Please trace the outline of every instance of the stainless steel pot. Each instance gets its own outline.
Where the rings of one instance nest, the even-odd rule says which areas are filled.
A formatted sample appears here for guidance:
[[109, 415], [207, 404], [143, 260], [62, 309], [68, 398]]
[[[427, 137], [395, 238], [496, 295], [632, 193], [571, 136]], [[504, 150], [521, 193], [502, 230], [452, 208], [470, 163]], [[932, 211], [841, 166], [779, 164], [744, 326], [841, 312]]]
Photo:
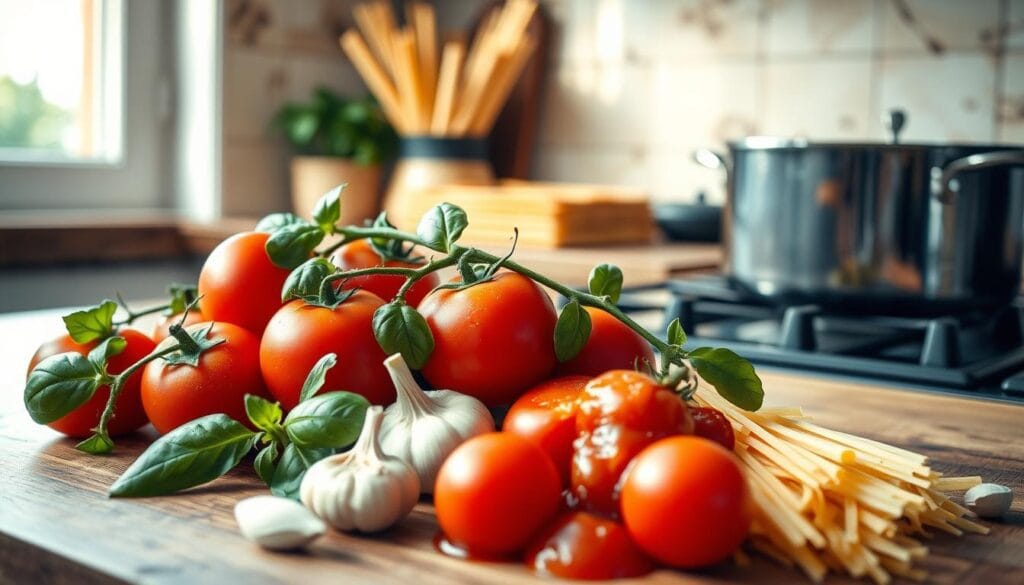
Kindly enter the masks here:
[[[873, 311], [928, 312], [994, 307], [1008, 303], [1020, 289], [1024, 241], [1024, 148], [970, 145], [881, 144], [812, 143], [804, 141], [752, 138], [730, 144], [728, 201], [725, 223], [729, 275], [736, 283], [753, 294], [790, 303], [813, 303], [854, 310], [870, 306]], [[894, 115], [894, 140], [903, 120]]]

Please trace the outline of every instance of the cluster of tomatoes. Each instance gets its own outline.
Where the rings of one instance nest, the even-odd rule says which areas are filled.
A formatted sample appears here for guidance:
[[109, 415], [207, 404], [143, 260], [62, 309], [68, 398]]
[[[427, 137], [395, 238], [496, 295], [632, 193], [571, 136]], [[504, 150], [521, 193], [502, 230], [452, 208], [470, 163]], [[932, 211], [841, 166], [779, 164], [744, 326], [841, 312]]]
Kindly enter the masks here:
[[525, 556], [527, 564], [544, 573], [580, 579], [607, 579], [643, 575], [658, 562], [681, 569], [707, 566], [728, 557], [744, 539], [749, 527], [745, 480], [731, 451], [734, 441], [731, 425], [718, 410], [687, 406], [678, 396], [642, 374], [631, 370], [613, 370], [597, 376], [567, 376], [548, 381], [527, 392], [511, 406], [501, 432], [474, 438], [456, 449], [441, 468], [434, 491], [437, 518], [450, 547], [484, 558]]
[[[413, 285], [404, 300], [423, 314], [434, 340], [434, 350], [420, 372], [432, 386], [466, 393], [493, 407], [510, 405], [503, 431], [472, 439], [456, 450], [443, 466], [434, 489], [438, 520], [449, 543], [474, 556], [503, 558], [524, 553], [542, 571], [573, 577], [607, 578], [645, 573], [656, 561], [678, 567], [704, 566], [728, 556], [744, 538], [749, 523], [744, 481], [732, 454], [732, 428], [720, 412], [688, 406], [675, 394], [634, 370], [636, 364], [655, 362], [651, 347], [635, 332], [606, 312], [586, 306], [592, 325], [589, 340], [575, 357], [559, 364], [552, 343], [557, 314], [548, 294], [534, 281], [515, 272], [500, 271], [490, 279], [467, 287], [436, 289], [440, 279], [434, 272]], [[226, 341], [203, 351], [193, 368], [153, 360], [124, 386], [108, 429], [112, 436], [131, 432], [150, 421], [161, 434], [207, 414], [224, 413], [248, 425], [243, 398], [247, 393], [278, 401], [287, 410], [297, 405], [302, 385], [314, 364], [328, 352], [338, 355], [338, 365], [327, 372], [324, 388], [355, 391], [377, 405], [394, 402], [395, 393], [373, 330], [374, 311], [395, 296], [405, 280], [403, 276], [376, 274], [336, 281], [339, 288], [355, 291], [339, 304], [300, 298], [282, 302], [281, 291], [290, 271], [271, 262], [265, 250], [268, 234], [250, 231], [227, 238], [208, 257], [199, 276], [200, 310], [187, 315], [188, 328], [213, 326], [210, 337]], [[125, 350], [108, 362], [108, 373], [118, 374], [150, 353], [176, 343], [168, 328], [181, 317], [168, 315], [149, 335], [124, 326], [116, 332], [128, 342]], [[110, 391], [102, 386], [88, 402], [49, 426], [71, 436], [87, 437], [98, 421]], [[363, 239], [341, 246], [330, 259], [340, 269], [417, 265], [383, 258]], [[29, 368], [50, 355], [73, 350], [85, 355], [98, 341], [78, 345], [65, 335], [39, 348]]]

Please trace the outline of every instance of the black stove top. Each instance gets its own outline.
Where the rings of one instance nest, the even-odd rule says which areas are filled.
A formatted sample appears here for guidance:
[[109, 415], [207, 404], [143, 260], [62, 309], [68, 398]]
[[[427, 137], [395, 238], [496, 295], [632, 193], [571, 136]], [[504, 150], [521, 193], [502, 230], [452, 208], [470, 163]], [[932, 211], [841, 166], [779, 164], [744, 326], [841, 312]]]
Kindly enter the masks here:
[[812, 305], [780, 306], [744, 294], [722, 276], [705, 276], [658, 285], [623, 290], [619, 306], [653, 331], [664, 332], [668, 322], [678, 317], [689, 336], [688, 347], [715, 346], [730, 348], [756, 364], [811, 371], [871, 381], [881, 381], [907, 387], [1024, 403], [1024, 299], [993, 313], [963, 313], [930, 318], [917, 318], [837, 312]]

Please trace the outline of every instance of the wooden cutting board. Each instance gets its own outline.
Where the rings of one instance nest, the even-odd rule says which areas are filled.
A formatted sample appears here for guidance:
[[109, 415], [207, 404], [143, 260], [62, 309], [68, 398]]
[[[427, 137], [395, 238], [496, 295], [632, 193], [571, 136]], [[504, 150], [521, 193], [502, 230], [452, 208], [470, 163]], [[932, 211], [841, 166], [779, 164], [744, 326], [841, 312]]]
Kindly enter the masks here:
[[[423, 501], [399, 527], [374, 537], [329, 533], [306, 552], [286, 554], [264, 552], [240, 537], [231, 514], [235, 503], [245, 497], [266, 492], [247, 465], [210, 484], [176, 496], [133, 500], [108, 500], [104, 491], [153, 438], [152, 431], [119, 441], [116, 452], [108, 457], [89, 456], [73, 450], [73, 442], [31, 422], [20, 402], [25, 365], [37, 344], [61, 331], [58, 311], [0, 315], [0, 470], [0, 582], [35, 583], [258, 583], [347, 584], [552, 583], [515, 564], [473, 563], [448, 558], [435, 551], [432, 542], [437, 530], [430, 501]], [[1010, 514], [1000, 522], [990, 523], [992, 535], [955, 538], [939, 535], [928, 543], [933, 553], [922, 566], [930, 572], [930, 583], [1002, 585], [1024, 583], [1024, 407], [763, 372], [769, 405], [803, 405], [821, 424], [892, 443], [930, 455], [935, 469], [951, 475], [983, 475], [986, 479], [1011, 486], [1017, 494]], [[753, 583], [807, 583], [801, 575], [756, 557], [745, 569], [728, 563], [707, 571], [688, 573], [662, 569], [645, 578], [614, 583], [670, 584]], [[838, 576], [827, 583], [855, 583]]]

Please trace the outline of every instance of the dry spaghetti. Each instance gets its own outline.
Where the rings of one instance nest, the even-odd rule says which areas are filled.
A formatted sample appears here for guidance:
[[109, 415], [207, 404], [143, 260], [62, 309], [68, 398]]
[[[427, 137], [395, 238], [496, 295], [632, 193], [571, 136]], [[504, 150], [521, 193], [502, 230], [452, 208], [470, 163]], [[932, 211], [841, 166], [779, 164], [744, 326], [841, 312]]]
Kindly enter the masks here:
[[750, 539], [750, 547], [785, 565], [798, 565], [814, 582], [820, 582], [830, 570], [873, 579], [877, 584], [889, 583], [892, 575], [923, 581], [927, 574], [913, 564], [927, 555], [927, 548], [914, 537], [927, 534], [928, 527], [956, 535], [966, 532], [987, 533], [989, 529], [966, 518], [972, 512], [952, 501], [944, 492], [964, 490], [982, 482], [980, 477], [946, 478], [929, 467], [928, 457], [879, 442], [821, 427], [810, 422], [799, 408], [767, 409], [757, 412], [743, 411], [719, 396], [713, 389], [700, 386], [693, 397], [697, 403], [721, 410], [732, 423], [736, 436], [736, 453], [746, 472], [755, 510]]

